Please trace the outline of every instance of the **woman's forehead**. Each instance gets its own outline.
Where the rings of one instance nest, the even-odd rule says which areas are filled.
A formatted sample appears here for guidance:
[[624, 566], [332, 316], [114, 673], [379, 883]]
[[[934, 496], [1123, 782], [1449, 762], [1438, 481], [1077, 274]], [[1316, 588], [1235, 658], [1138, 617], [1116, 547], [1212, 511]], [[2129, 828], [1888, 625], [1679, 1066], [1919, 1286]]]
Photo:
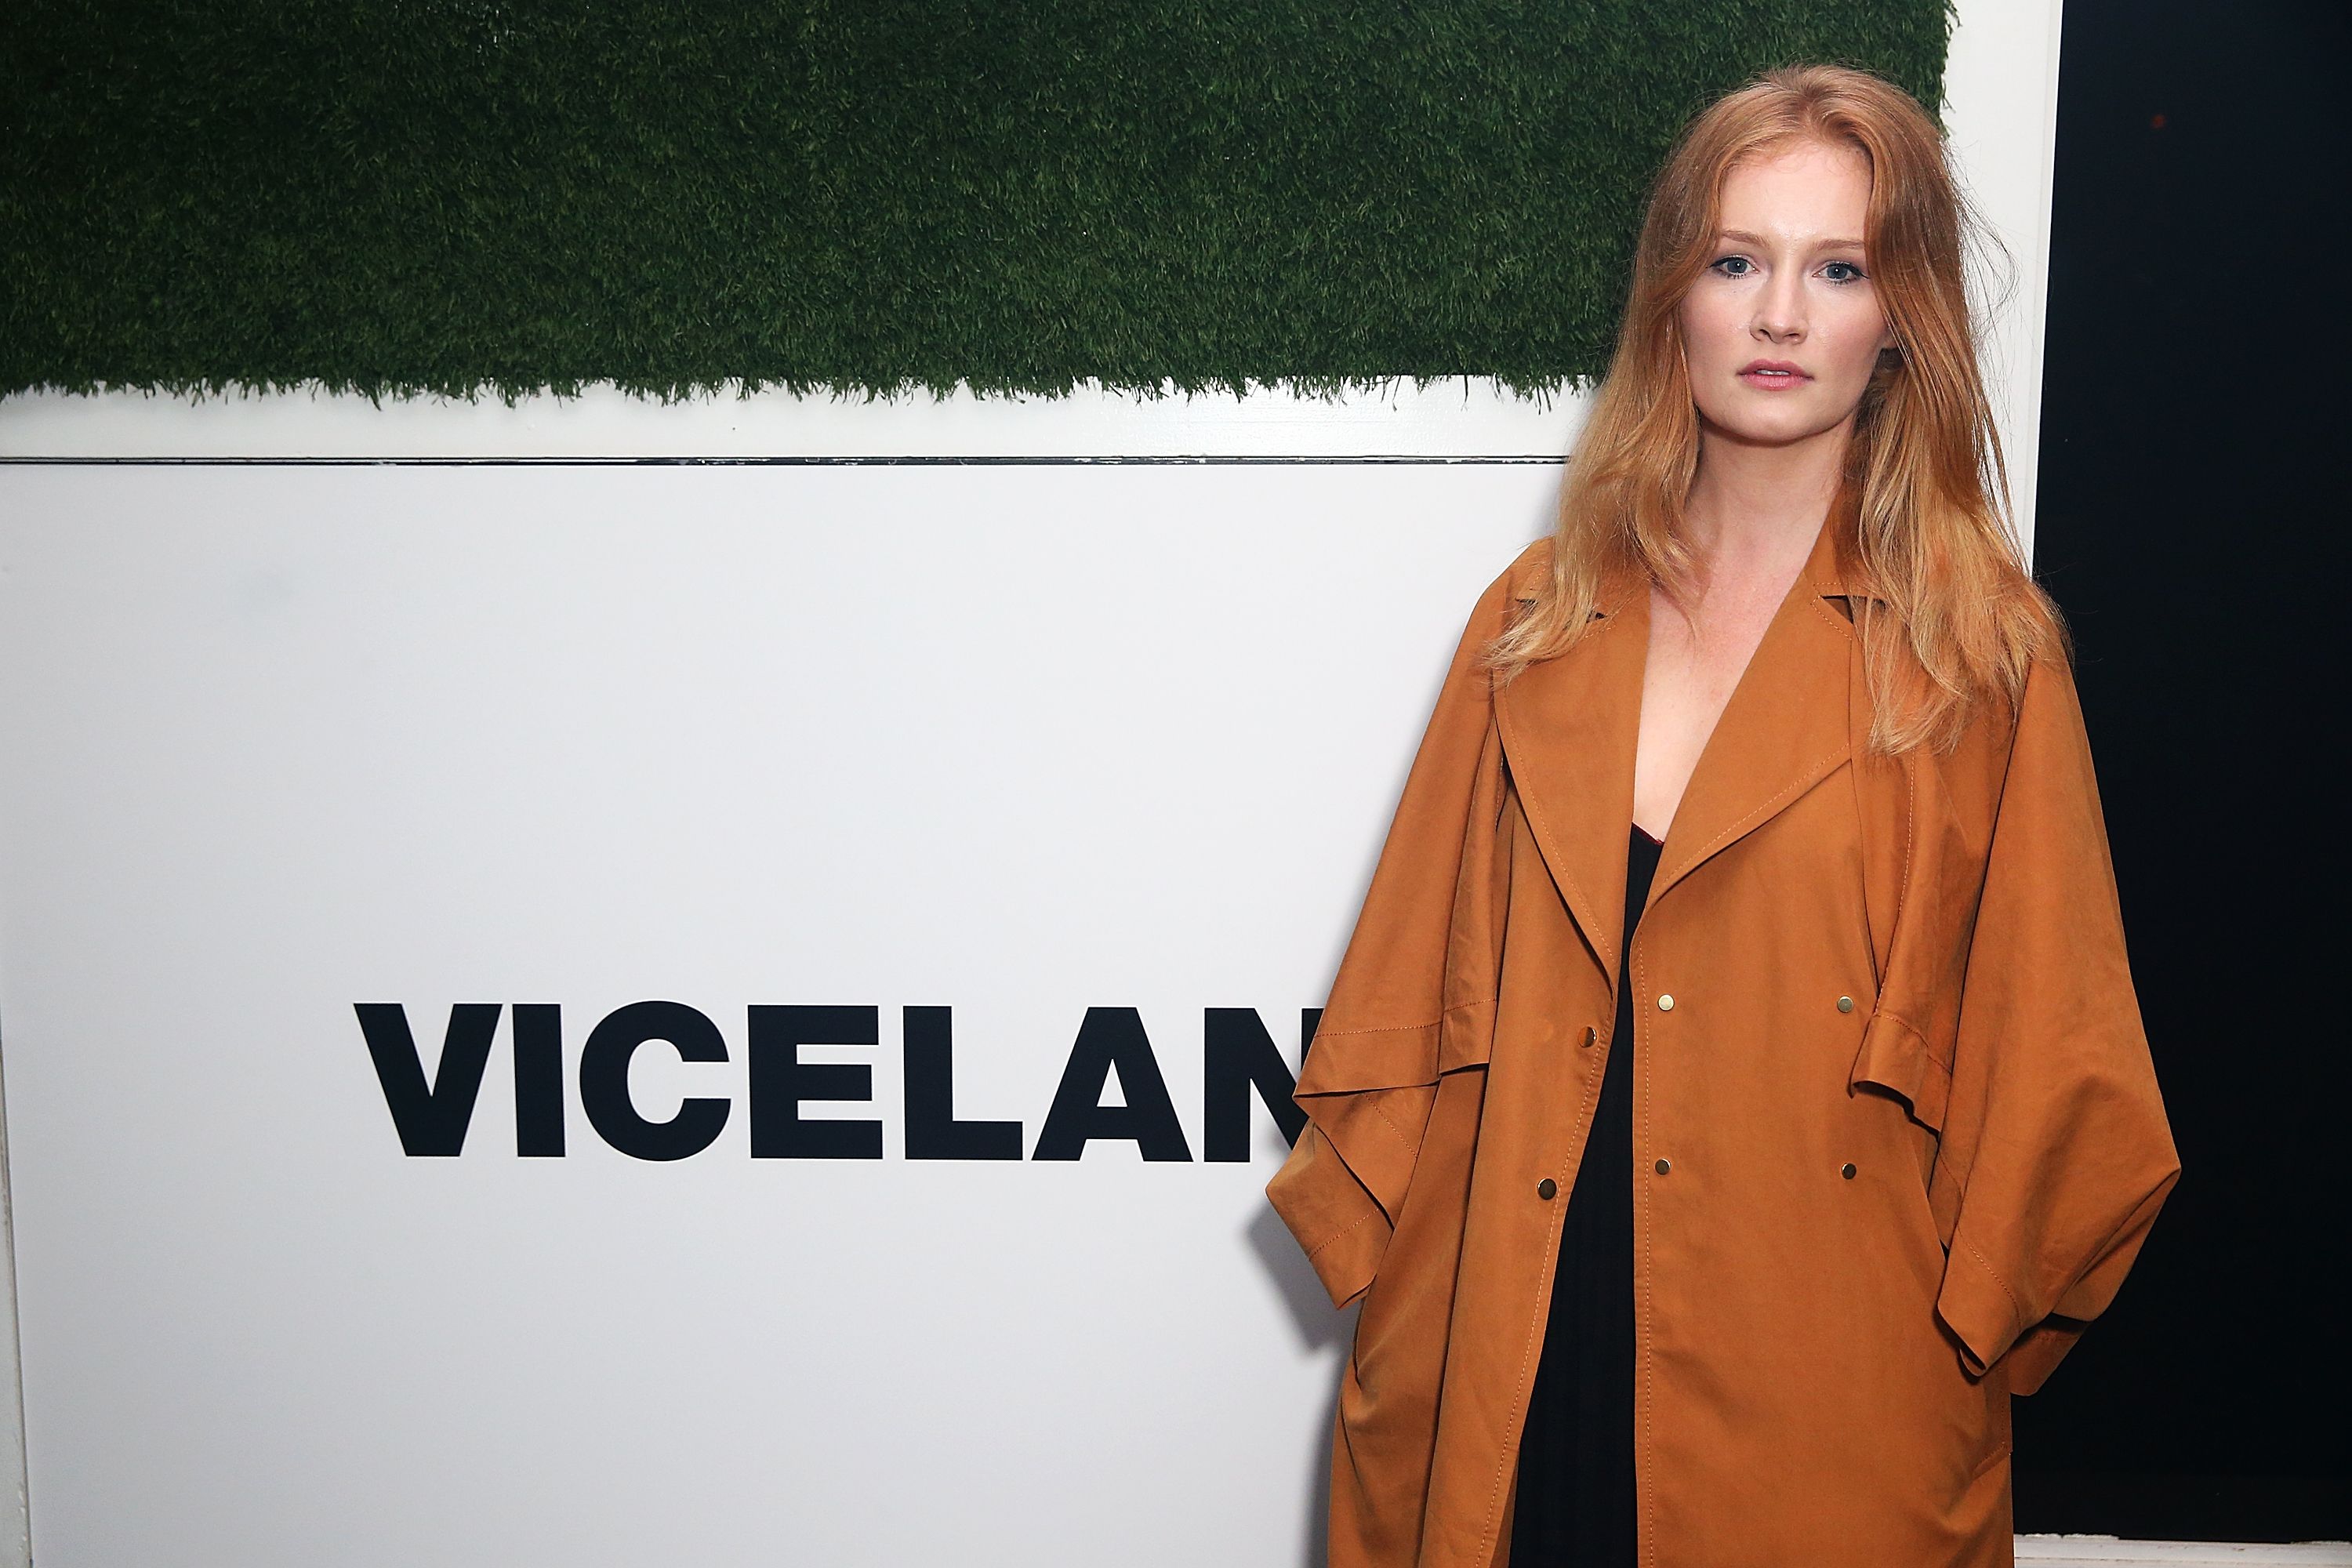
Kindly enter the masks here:
[[1869, 162], [1853, 147], [1807, 141], [1735, 164], [1726, 174], [1718, 201], [1717, 229], [1723, 235], [1757, 240], [1766, 237], [1801, 239], [1813, 243], [1862, 243], [1871, 189]]

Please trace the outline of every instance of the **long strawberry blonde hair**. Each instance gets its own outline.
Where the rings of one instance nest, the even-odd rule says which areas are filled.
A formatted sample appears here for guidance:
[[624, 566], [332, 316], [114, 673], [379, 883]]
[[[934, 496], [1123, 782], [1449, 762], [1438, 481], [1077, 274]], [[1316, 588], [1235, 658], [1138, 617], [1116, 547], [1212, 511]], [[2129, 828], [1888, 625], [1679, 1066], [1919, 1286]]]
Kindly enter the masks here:
[[1979, 364], [1962, 246], [1984, 234], [1948, 167], [1943, 137], [1914, 98], [1878, 77], [1848, 68], [1807, 65], [1772, 70], [1706, 109], [1685, 131], [1652, 187], [1616, 350], [1563, 479], [1549, 584], [1532, 607], [1486, 649], [1486, 662], [1503, 679], [1570, 648], [1588, 629], [1608, 571], [1630, 564], [1678, 600], [1692, 580], [1693, 558], [1682, 538], [1684, 506], [1697, 468], [1700, 432], [1683, 353], [1677, 307], [1713, 255], [1722, 185], [1730, 170], [1807, 139], [1861, 151], [1873, 174], [1864, 244], [1879, 300], [1899, 346], [1883, 353], [1858, 407], [1843, 480], [1859, 490], [1858, 531], [1841, 544], [1873, 595], [1853, 605], [1873, 704], [1872, 750], [1948, 749], [1984, 703], [2014, 704], [2032, 660], [2066, 647], [2056, 610], [2032, 578], [2008, 512], [2006, 470]]

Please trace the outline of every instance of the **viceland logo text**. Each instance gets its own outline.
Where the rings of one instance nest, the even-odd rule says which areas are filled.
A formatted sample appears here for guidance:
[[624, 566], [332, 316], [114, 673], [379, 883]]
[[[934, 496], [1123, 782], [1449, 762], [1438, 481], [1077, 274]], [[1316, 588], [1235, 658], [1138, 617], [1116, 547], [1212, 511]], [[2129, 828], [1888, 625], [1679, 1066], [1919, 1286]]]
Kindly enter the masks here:
[[[801, 1047], [879, 1044], [877, 1006], [751, 1005], [745, 1039], [750, 1152], [755, 1159], [878, 1160], [885, 1153], [880, 1120], [803, 1117], [804, 1104], [873, 1101], [870, 1064], [801, 1060]], [[1028, 1159], [1076, 1162], [1092, 1142], [1129, 1141], [1146, 1162], [1191, 1162], [1194, 1157], [1137, 1008], [1088, 1008]], [[667, 1121], [646, 1119], [629, 1098], [629, 1067], [639, 1049], [662, 1041], [686, 1063], [728, 1062], [730, 1048], [719, 1026], [698, 1009], [674, 1001], [646, 1000], [618, 1007], [594, 1025], [583, 1046], [577, 1071], [577, 1098], [590, 1127], [614, 1151], [646, 1161], [679, 1161], [709, 1149], [729, 1121], [734, 1104], [728, 1097], [688, 1096]], [[452, 1006], [437, 1069], [429, 1083], [403, 1004], [353, 1005], [400, 1144], [409, 1157], [456, 1157], [464, 1147], [505, 1004], [467, 1002]], [[1292, 1142], [1306, 1122], [1291, 1098], [1296, 1076], [1254, 1008], [1204, 1009], [1202, 1130], [1206, 1162], [1247, 1162], [1254, 1097]], [[1018, 1121], [961, 1121], [954, 1114], [951, 1009], [940, 1005], [903, 1008], [904, 1152], [908, 1160], [1023, 1160], [1025, 1127]], [[565, 1095], [561, 1008], [553, 1004], [513, 1004], [510, 1014], [517, 1155], [558, 1158], [565, 1153]], [[1321, 1010], [1301, 1011], [1302, 1060]], [[1103, 1103], [1115, 1070], [1124, 1104]]]

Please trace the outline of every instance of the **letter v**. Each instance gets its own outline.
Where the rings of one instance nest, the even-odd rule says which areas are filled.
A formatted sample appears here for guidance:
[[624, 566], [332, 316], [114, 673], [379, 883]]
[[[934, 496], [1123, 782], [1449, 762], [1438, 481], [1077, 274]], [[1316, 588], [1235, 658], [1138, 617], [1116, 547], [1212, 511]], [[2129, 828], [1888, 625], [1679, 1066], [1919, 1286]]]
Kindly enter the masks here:
[[461, 1152], [503, 1004], [453, 1004], [435, 1083], [426, 1084], [421, 1058], [402, 1005], [394, 1003], [353, 1004], [388, 1107], [405, 1153], [410, 1156], [457, 1156]]

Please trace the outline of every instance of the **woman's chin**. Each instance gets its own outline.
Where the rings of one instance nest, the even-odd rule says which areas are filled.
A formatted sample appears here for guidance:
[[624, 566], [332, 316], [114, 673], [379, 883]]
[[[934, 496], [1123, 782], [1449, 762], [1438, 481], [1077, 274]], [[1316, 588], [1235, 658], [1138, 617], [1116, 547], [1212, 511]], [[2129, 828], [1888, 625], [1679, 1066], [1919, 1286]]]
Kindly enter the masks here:
[[[1701, 411], [1699, 423], [1705, 437], [1740, 446], [1763, 448], [1795, 447], [1835, 432], [1842, 421], [1806, 416], [1805, 411], [1790, 409], [1731, 409], [1721, 411], [1721, 418]], [[1782, 395], [1763, 394], [1759, 398]]]

